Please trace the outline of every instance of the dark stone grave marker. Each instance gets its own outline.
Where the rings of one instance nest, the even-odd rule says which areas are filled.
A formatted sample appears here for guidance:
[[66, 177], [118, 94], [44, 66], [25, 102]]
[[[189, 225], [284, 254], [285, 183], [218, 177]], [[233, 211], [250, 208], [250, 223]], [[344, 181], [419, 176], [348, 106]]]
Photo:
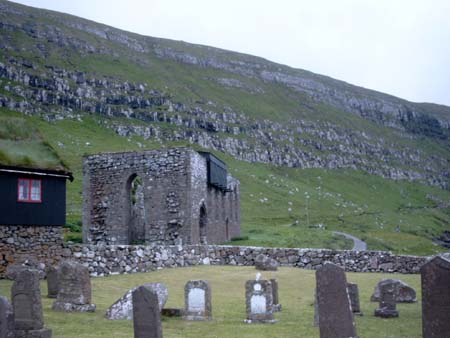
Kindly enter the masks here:
[[348, 295], [349, 293], [350, 302], [353, 314], [356, 315], [363, 315], [360, 308], [359, 293], [358, 285], [354, 283], [348, 283], [347, 285]]
[[422, 316], [423, 338], [438, 338], [450, 336], [450, 261], [442, 257], [438, 256], [422, 266], [421, 271], [422, 297]]
[[54, 267], [49, 267], [46, 274], [47, 284], [48, 293], [47, 296], [49, 298], [57, 298], [59, 288], [58, 284], [57, 269]]
[[317, 301], [319, 321], [320, 338], [342, 338], [357, 337], [347, 289], [347, 283], [344, 270], [340, 267], [331, 263], [327, 262], [316, 271], [316, 283]]
[[380, 284], [380, 299], [379, 308], [375, 310], [375, 316], [385, 318], [391, 318], [398, 317], [398, 311], [396, 310], [395, 289], [395, 285], [391, 283]]
[[3, 338], [14, 338], [14, 319], [13, 310], [11, 305], [7, 299], [6, 297], [0, 296], [0, 337]]
[[91, 283], [88, 268], [78, 263], [71, 261], [66, 261], [59, 264], [57, 277], [59, 288], [57, 298], [53, 304], [52, 309], [57, 311], [74, 312], [72, 311], [81, 312], [94, 312], [96, 307], [95, 304], [91, 304]]
[[140, 286], [132, 293], [133, 313], [134, 338], [162, 338], [161, 314], [160, 312], [157, 293], [145, 286]]
[[278, 288], [278, 281], [275, 279], [270, 279], [271, 284], [272, 288], [272, 294], [273, 308], [273, 312], [276, 312], [281, 311], [281, 304], [279, 303]]
[[15, 336], [18, 338], [26, 337], [41, 338], [51, 338], [51, 330], [44, 328], [44, 323], [40, 291], [39, 278], [39, 271], [35, 270], [20, 270], [17, 274], [11, 290], [11, 294], [14, 316], [14, 322]]

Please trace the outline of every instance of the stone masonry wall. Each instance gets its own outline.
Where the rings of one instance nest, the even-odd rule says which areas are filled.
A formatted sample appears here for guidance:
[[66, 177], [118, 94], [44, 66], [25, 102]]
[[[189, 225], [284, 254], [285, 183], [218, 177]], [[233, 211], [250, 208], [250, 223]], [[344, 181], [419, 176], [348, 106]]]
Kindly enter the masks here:
[[[108, 153], [93, 155], [85, 158], [83, 169], [83, 243], [112, 245], [121, 244], [196, 244], [200, 243], [200, 219], [201, 209], [206, 210], [203, 224], [206, 243], [218, 243], [226, 241], [240, 234], [239, 182], [228, 175], [228, 191], [222, 191], [207, 185], [207, 163], [205, 158], [194, 150], [187, 148], [171, 148], [167, 149], [138, 152]], [[135, 177], [141, 178], [143, 201], [141, 214], [145, 218], [137, 223], [131, 208], [131, 183]], [[132, 234], [140, 234], [136, 239]], [[134, 228], [139, 224], [139, 229]]]
[[170, 268], [200, 265], [230, 265], [253, 266], [256, 256], [262, 253], [270, 256], [278, 261], [281, 266], [286, 266], [310, 269], [317, 269], [326, 261], [330, 261], [345, 268], [346, 271], [359, 272], [385, 272], [418, 273], [421, 266], [427, 261], [428, 257], [396, 255], [389, 252], [373, 251], [341, 251], [318, 249], [274, 248], [223, 246], [210, 245], [170, 246], [159, 246], [155, 247], [143, 246], [86, 246], [75, 245], [67, 248], [70, 252], [71, 257], [88, 267], [92, 276], [104, 276], [112, 274], [118, 274], [150, 271], [163, 268]]
[[186, 215], [179, 210], [186, 210], [187, 170], [187, 153], [174, 149], [164, 152], [157, 151], [116, 153], [108, 153], [90, 156], [85, 159], [83, 170], [83, 197], [84, 201], [83, 212], [83, 239], [85, 243], [110, 244], [129, 244], [133, 240], [130, 236], [130, 187], [132, 179], [136, 176], [141, 177], [144, 190], [144, 207], [148, 212], [148, 216], [144, 222], [145, 234], [141, 241], [158, 242], [172, 241], [179, 235], [178, 230], [183, 227], [186, 220]]
[[54, 265], [60, 260], [63, 254], [63, 235], [61, 226], [31, 226], [9, 225], [0, 225], [0, 278], [6, 271], [7, 266], [15, 263], [24, 261], [32, 257], [47, 265]]
[[[200, 265], [220, 265], [253, 266], [256, 258], [259, 254], [265, 254], [277, 260], [281, 266], [295, 267], [309, 269], [317, 269], [327, 260], [345, 268], [346, 271], [359, 272], [382, 272], [419, 273], [420, 267], [427, 261], [428, 257], [400, 255], [379, 251], [343, 251], [320, 249], [277, 248], [247, 247], [216, 245], [158, 246], [126, 245], [54, 245], [38, 256], [38, 260], [47, 265], [55, 265], [59, 261], [66, 259], [73, 259], [88, 267], [92, 276], [103, 276], [128, 273], [152, 271], [158, 269], [184, 267]], [[6, 266], [14, 262], [8, 256], [2, 260], [0, 278], [4, 277]], [[2, 240], [2, 255], [6, 246]], [[35, 252], [43, 250], [41, 246]], [[33, 254], [27, 254], [28, 258]]]

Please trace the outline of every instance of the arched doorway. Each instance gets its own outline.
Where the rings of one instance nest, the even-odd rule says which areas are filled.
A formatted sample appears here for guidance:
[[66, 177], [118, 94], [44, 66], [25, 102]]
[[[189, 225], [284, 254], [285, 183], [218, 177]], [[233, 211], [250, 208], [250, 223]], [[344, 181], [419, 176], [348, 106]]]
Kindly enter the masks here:
[[144, 196], [143, 181], [141, 177], [136, 174], [132, 174], [128, 180], [127, 186], [128, 196], [128, 201], [127, 199], [129, 213], [128, 218], [128, 240], [129, 244], [140, 244], [144, 243], [145, 239], [145, 228], [144, 224], [145, 220], [145, 213]]
[[200, 244], [207, 244], [207, 217], [206, 208], [204, 204], [202, 204], [201, 208], [200, 206], [199, 223], [199, 228]]
[[225, 225], [226, 237], [226, 241], [229, 241], [230, 240], [229, 225], [229, 218], [227, 217], [225, 221]]

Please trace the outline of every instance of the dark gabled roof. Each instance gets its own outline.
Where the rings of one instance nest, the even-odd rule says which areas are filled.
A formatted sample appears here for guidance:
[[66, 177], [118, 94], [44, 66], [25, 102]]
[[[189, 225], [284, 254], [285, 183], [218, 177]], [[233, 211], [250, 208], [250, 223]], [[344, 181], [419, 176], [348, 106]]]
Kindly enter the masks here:
[[74, 178], [71, 172], [66, 171], [62, 170], [55, 170], [35, 168], [30, 168], [14, 166], [0, 165], [0, 172], [14, 173], [23, 174], [29, 174], [41, 176], [45, 176], [58, 177], [69, 179], [71, 182], [75, 179]]

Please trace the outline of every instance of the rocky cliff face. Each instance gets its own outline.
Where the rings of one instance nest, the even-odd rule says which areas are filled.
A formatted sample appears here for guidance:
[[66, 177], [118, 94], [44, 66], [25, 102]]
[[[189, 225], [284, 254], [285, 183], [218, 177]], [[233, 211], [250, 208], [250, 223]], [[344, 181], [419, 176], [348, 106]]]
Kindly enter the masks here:
[[[450, 107], [411, 103], [391, 96], [357, 87], [330, 78], [272, 63], [262, 59], [203, 46], [198, 46], [141, 36], [59, 13], [37, 10], [0, 0], [0, 106], [28, 114], [40, 115], [48, 121], [70, 118], [82, 120], [86, 113], [98, 115], [100, 124], [125, 137], [137, 135], [162, 141], [186, 140], [204, 147], [225, 152], [241, 160], [304, 168], [356, 168], [385, 177], [396, 179], [419, 180], [448, 188], [450, 179]], [[107, 55], [126, 62], [118, 64], [116, 69], [86, 70], [85, 60], [106, 60]], [[260, 116], [257, 109], [259, 101], [268, 103], [278, 113], [271, 118]], [[142, 82], [130, 81], [125, 74], [129, 65], [143, 71]], [[190, 71], [194, 85], [189, 77], [177, 77], [176, 67]], [[285, 96], [280, 102], [266, 98], [274, 91]], [[163, 65], [165, 70], [160, 82], [152, 80]], [[189, 93], [178, 96], [177, 88]], [[242, 95], [242, 100], [235, 100], [236, 95]], [[174, 77], [174, 82], [163, 80]], [[166, 86], [176, 82], [173, 88]]]

